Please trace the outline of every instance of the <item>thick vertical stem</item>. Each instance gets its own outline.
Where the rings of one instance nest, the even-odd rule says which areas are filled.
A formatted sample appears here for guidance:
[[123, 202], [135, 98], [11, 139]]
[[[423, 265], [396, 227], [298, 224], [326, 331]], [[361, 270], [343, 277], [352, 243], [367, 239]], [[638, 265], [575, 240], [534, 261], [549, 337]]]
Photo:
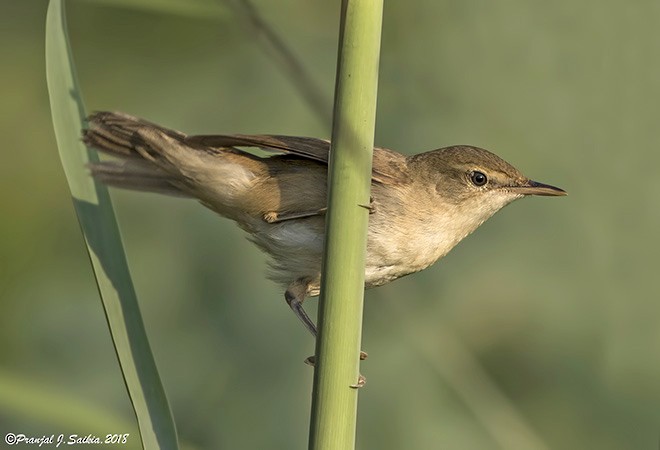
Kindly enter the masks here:
[[310, 433], [310, 450], [354, 449], [357, 411], [357, 389], [352, 388], [358, 381], [367, 233], [369, 211], [364, 207], [370, 203], [370, 189], [382, 14], [382, 0], [343, 0], [342, 10], [331, 151], [329, 169], [329, 191], [325, 249], [319, 316], [319, 330]]

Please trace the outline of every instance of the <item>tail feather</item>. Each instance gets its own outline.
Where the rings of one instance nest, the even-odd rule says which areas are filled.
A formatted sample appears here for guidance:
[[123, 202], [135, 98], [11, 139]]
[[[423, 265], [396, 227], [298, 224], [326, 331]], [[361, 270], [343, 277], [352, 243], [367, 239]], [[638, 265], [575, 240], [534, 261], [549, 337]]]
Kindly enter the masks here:
[[175, 196], [189, 196], [180, 186], [177, 168], [169, 162], [158, 146], [164, 140], [184, 141], [186, 135], [177, 131], [165, 128], [144, 120], [123, 113], [107, 112], [97, 112], [88, 118], [89, 128], [83, 131], [83, 142], [90, 147], [119, 158], [119, 161], [105, 161], [89, 165], [92, 175], [103, 183], [120, 188], [160, 193]]
[[177, 187], [176, 183], [172, 177], [161, 170], [153, 168], [153, 164], [134, 159], [121, 161], [108, 161], [89, 165], [93, 177], [103, 183], [110, 186], [133, 190], [163, 194], [172, 196], [189, 197], [190, 195]]
[[212, 147], [196, 142], [189, 142], [186, 135], [122, 113], [101, 112], [88, 117], [88, 128], [83, 133], [83, 141], [89, 146], [109, 154], [118, 159], [90, 164], [91, 174], [100, 181], [115, 187], [196, 198], [220, 214], [230, 218], [237, 218], [245, 214], [245, 208], [254, 208], [249, 198], [257, 180], [269, 178], [268, 166], [258, 157], [231, 147]]
[[137, 157], [144, 156], [144, 152], [154, 157], [154, 150], [144, 138], [142, 134], [145, 130], [152, 130], [181, 142], [187, 136], [177, 131], [165, 128], [142, 119], [118, 112], [98, 112], [88, 117], [89, 128], [84, 131], [83, 140], [87, 146], [96, 148], [100, 151], [120, 157]]

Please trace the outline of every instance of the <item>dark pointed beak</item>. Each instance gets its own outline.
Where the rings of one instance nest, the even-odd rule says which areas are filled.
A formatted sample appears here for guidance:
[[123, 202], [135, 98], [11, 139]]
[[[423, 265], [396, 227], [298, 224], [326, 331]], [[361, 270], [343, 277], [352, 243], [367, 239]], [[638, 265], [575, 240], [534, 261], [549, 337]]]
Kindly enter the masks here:
[[528, 180], [520, 185], [519, 185], [512, 188], [512, 190], [518, 193], [525, 195], [555, 196], [563, 196], [567, 195], [567, 192], [560, 188], [550, 185], [530, 180]]

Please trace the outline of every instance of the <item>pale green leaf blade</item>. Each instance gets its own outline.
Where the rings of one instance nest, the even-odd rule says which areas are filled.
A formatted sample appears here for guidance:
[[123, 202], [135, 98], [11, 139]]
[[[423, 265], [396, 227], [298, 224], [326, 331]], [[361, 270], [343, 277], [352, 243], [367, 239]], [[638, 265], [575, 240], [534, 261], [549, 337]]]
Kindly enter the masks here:
[[135, 411], [144, 447], [150, 449], [178, 449], [175, 429], [168, 403], [151, 353], [125, 256], [118, 228], [107, 189], [93, 180], [88, 173], [86, 164], [97, 159], [96, 153], [85, 148], [80, 138], [86, 115], [77, 83], [66, 30], [63, 0], [50, 0], [46, 24], [46, 60], [47, 78], [54, 128], [62, 164], [69, 184], [78, 218], [84, 235], [111, 333], [129, 395]]

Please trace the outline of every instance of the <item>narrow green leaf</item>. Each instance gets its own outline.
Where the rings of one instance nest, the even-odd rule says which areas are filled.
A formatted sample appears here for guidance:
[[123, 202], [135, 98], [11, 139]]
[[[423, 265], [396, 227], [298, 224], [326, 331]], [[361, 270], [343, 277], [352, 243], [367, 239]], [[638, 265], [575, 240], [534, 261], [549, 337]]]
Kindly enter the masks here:
[[174, 425], [169, 407], [148, 342], [122, 245], [120, 235], [107, 189], [92, 180], [86, 168], [86, 164], [98, 160], [97, 154], [84, 146], [80, 139], [86, 115], [77, 81], [67, 35], [63, 0], [50, 0], [46, 23], [46, 71], [53, 123], [61, 160], [72, 195], [75, 208], [88, 250], [114, 344], [128, 392], [136, 415], [144, 448], [152, 449], [178, 449], [178, 444]]

